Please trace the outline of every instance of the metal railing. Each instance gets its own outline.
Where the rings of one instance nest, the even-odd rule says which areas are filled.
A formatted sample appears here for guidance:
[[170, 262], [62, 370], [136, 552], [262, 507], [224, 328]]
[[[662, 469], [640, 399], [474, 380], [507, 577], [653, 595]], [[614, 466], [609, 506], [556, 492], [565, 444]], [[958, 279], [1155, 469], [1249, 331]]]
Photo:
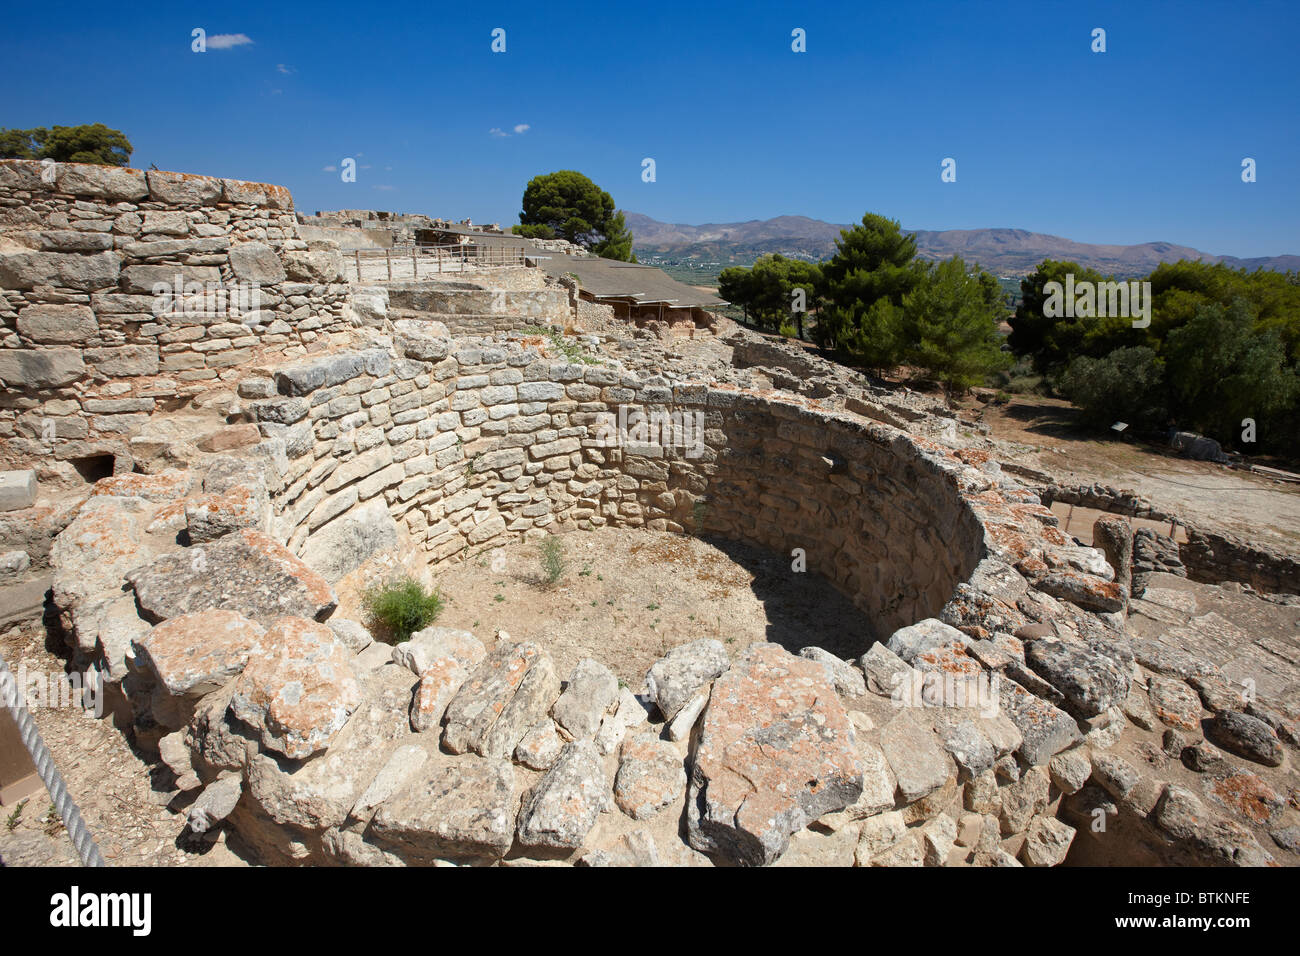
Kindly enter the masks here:
[[513, 247], [467, 244], [441, 245], [408, 243], [390, 249], [354, 250], [344, 255], [357, 281], [387, 281], [413, 279], [451, 273], [474, 272], [486, 269], [527, 266], [529, 257], [526, 246]]

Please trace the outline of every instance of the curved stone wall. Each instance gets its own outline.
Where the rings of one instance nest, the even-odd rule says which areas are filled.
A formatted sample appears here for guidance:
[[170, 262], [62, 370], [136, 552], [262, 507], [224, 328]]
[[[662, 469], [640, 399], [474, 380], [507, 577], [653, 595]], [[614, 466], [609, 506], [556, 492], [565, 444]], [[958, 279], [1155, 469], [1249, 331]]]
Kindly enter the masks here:
[[[275, 493], [275, 536], [335, 580], [362, 557], [384, 510], [435, 563], [533, 532], [611, 525], [710, 534], [757, 544], [788, 555], [801, 548], [808, 569], [825, 575], [876, 623], [879, 635], [938, 612], [981, 557], [983, 536], [954, 479], [908, 437], [892, 429], [785, 400], [698, 385], [657, 386], [605, 366], [553, 361], [523, 343], [454, 349], [450, 339], [404, 339], [407, 354], [426, 354], [440, 343], [447, 356], [433, 363], [392, 357], [381, 349], [318, 357], [275, 372], [275, 396], [251, 400], [249, 409], [267, 435], [284, 443], [282, 486]], [[637, 415], [675, 423], [677, 446], [637, 433]], [[243, 384], [245, 394], [271, 393], [271, 381]], [[617, 434], [620, 415], [629, 435]], [[864, 650], [878, 635], [864, 635]]]

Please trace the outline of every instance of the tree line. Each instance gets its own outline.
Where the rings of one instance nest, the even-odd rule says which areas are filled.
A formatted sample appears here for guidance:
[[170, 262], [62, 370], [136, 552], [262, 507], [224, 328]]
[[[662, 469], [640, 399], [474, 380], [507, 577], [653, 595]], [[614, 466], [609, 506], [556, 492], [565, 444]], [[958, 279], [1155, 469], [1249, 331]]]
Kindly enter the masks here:
[[1074, 263], [1046, 260], [1021, 283], [1023, 300], [1011, 320], [1010, 347], [1044, 376], [1048, 386], [1080, 408], [1086, 422], [1100, 428], [1123, 422], [1139, 431], [1158, 432], [1176, 429], [1201, 433], [1242, 451], [1266, 451], [1294, 455], [1300, 442], [1300, 274], [1256, 271], [1187, 260], [1160, 265], [1145, 278], [1151, 290], [1150, 326], [1135, 328], [1132, 319], [1121, 316], [1048, 317], [1049, 283], [1100, 283], [1114, 280]]
[[761, 257], [752, 268], [730, 267], [719, 273], [719, 296], [743, 309], [747, 319], [762, 327], [804, 337], [804, 315], [816, 313], [809, 331], [813, 340], [849, 363], [881, 371], [905, 365], [920, 368], [949, 389], [962, 390], [984, 382], [990, 374], [1011, 364], [997, 327], [1008, 309], [997, 279], [981, 267], [969, 268], [960, 257], [931, 263], [918, 258], [915, 236], [903, 233], [898, 222], [868, 212], [858, 225], [841, 233], [834, 256], [822, 263], [811, 263], [775, 255]]
[[936, 262], [918, 260], [915, 241], [893, 220], [867, 213], [860, 224], [841, 233], [834, 256], [819, 264], [768, 254], [749, 267], [727, 267], [719, 276], [719, 296], [742, 309], [748, 322], [777, 333], [810, 338], [845, 363], [881, 371], [909, 365], [954, 391], [997, 382], [1013, 362], [1036, 370], [1045, 388], [1080, 407], [1085, 424], [1106, 429], [1121, 421], [1137, 432], [1159, 433], [1177, 429], [1209, 435], [1228, 447], [1293, 454], [1300, 448], [1300, 274], [1256, 271], [1186, 260], [1160, 266], [1130, 287], [1144, 294], [1146, 318], [1136, 324], [1132, 314], [1107, 314], [1105, 308], [1058, 309], [1062, 287], [1085, 289], [1089, 295], [1121, 281], [1076, 263], [1046, 260], [1021, 281], [1021, 295], [1004, 337], [998, 327], [1011, 308], [995, 277], [979, 267], [970, 268], [958, 257]]

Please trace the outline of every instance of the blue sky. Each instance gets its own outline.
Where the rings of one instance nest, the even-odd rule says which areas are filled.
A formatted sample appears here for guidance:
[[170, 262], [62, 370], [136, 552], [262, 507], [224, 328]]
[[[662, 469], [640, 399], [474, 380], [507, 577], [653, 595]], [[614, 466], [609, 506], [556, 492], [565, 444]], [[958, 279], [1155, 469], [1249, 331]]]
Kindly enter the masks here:
[[[374, 208], [513, 223], [528, 178], [560, 168], [578, 168], [612, 193], [619, 207], [679, 223], [728, 222], [795, 213], [843, 223], [877, 211], [918, 229], [1017, 227], [1093, 242], [1167, 241], [1238, 257], [1300, 253], [1300, 3], [851, 2], [847, 3], [405, 3], [9, 4], [0, 45], [0, 127], [102, 122], [125, 131], [136, 148], [132, 163], [288, 185], [299, 209]], [[199, 54], [190, 51], [194, 27], [251, 40]], [[347, 156], [357, 160], [355, 184], [325, 170]], [[1258, 182], [1241, 183], [1242, 158], [1257, 160]], [[939, 181], [944, 157], [957, 159], [957, 182]], [[1091, 53], [1091, 30], [1106, 29], [1107, 52]], [[506, 29], [506, 53], [491, 53], [491, 30]], [[806, 30], [807, 53], [791, 52], [791, 30]], [[657, 182], [640, 180], [644, 157], [656, 160]]]

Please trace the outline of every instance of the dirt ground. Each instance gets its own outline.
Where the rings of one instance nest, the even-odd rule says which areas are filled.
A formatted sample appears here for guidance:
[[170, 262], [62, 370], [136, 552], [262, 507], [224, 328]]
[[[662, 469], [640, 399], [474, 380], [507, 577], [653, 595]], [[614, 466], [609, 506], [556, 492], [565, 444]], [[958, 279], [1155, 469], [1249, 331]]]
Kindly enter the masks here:
[[551, 655], [562, 679], [583, 656], [600, 660], [636, 692], [651, 664], [674, 646], [704, 637], [722, 640], [731, 656], [753, 641], [774, 641], [794, 651], [814, 643], [844, 657], [863, 654], [871, 642], [869, 621], [818, 574], [792, 571], [790, 559], [743, 545], [633, 529], [601, 529], [559, 536], [567, 568], [552, 588], [544, 585], [539, 543], [521, 540], [438, 570], [433, 579], [446, 604], [437, 624], [469, 630], [486, 642], [503, 629], [515, 640], [537, 640]]
[[1161, 509], [1178, 514], [1193, 525], [1224, 530], [1263, 544], [1300, 552], [1300, 484], [1278, 482], [1249, 472], [1207, 462], [1190, 461], [1160, 447], [1135, 440], [1106, 440], [1077, 426], [1076, 412], [1064, 401], [1017, 394], [1007, 405], [981, 405], [972, 399], [961, 407], [990, 426], [992, 437], [1019, 446], [1016, 463], [1053, 474], [1059, 484], [1090, 484], [1097, 482], [1136, 491]]

